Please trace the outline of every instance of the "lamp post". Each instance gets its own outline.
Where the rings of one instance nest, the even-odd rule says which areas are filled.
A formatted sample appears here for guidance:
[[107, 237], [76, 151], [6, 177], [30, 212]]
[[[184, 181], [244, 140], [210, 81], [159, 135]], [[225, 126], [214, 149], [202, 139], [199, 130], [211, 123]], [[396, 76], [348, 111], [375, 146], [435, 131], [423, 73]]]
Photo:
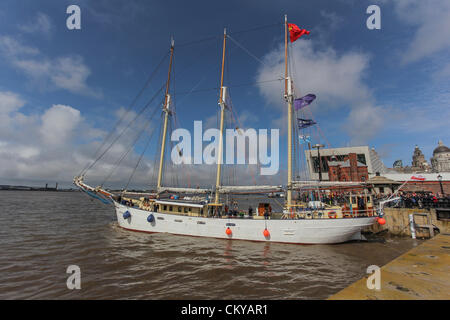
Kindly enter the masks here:
[[444, 196], [444, 192], [442, 182], [442, 176], [439, 174], [437, 177], [439, 182], [442, 196]]
[[316, 144], [311, 147], [316, 148], [317, 148], [318, 153], [319, 167], [319, 181], [322, 181], [321, 163], [320, 150], [320, 148], [322, 148], [325, 146], [321, 144]]

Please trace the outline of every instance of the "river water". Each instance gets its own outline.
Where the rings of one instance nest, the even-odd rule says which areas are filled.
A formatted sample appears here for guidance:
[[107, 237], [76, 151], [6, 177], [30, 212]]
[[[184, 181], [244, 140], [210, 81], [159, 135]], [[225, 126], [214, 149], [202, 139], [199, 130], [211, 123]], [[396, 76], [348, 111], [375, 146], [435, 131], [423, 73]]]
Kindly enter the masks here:
[[[365, 276], [367, 267], [371, 265], [381, 266], [420, 243], [416, 240], [401, 238], [373, 239], [369, 242], [355, 242], [332, 245], [296, 245], [229, 240], [211, 239], [163, 234], [149, 234], [126, 231], [117, 226], [113, 207], [101, 203], [77, 192], [0, 191], [0, 241], [1, 245], [0, 264], [0, 299], [246, 299], [324, 299]], [[81, 271], [81, 290], [68, 290], [66, 283], [70, 274], [66, 273], [68, 265], [78, 265]]]

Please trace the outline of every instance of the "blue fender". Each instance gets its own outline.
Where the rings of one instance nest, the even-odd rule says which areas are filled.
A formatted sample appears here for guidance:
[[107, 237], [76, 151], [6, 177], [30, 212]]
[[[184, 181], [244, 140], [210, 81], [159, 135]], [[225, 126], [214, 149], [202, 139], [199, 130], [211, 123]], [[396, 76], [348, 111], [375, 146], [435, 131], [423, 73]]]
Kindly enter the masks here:
[[129, 211], [127, 211], [123, 214], [123, 218], [126, 219], [127, 219], [131, 217], [131, 215]]
[[147, 221], [150, 223], [151, 223], [155, 220], [153, 214], [151, 214], [147, 217]]

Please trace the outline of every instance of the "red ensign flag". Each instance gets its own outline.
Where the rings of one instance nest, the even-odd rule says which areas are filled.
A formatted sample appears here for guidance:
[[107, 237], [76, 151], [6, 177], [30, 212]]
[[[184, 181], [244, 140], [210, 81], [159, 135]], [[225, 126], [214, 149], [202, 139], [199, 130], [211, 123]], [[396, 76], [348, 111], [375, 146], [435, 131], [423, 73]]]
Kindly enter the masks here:
[[305, 29], [300, 29], [297, 25], [289, 23], [288, 24], [288, 28], [290, 35], [290, 41], [293, 42], [295, 41], [303, 35], [306, 34], [308, 35], [310, 32]]

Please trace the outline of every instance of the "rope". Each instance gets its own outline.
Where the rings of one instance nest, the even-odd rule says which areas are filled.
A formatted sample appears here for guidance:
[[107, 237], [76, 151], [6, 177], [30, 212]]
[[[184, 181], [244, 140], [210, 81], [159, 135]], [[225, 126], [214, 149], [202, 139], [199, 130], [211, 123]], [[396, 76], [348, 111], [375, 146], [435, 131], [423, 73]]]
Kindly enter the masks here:
[[[279, 79], [265, 80], [250, 83], [246, 83], [235, 85], [227, 85], [228, 88], [232, 88], [248, 86], [252, 86], [258, 84], [271, 82], [280, 81], [284, 80], [284, 78], [277, 78]], [[207, 88], [195, 90], [191, 90], [179, 93], [176, 94], [178, 95], [182, 95], [194, 93], [199, 92], [210, 91], [217, 90], [221, 89], [218, 87], [215, 87], [211, 88]]]
[[150, 144], [151, 140], [153, 136], [154, 131], [153, 129], [152, 133], [149, 138], [143, 151], [140, 156], [138, 161], [130, 177], [124, 190], [127, 190], [128, 186], [132, 179], [142, 159], [144, 154], [147, 150]]
[[228, 34], [227, 37], [228, 38], [231, 40], [239, 47], [250, 56], [263, 65], [269, 68], [269, 66], [263, 61], [259, 58], [253, 54], [247, 49], [242, 45], [230, 36]]
[[114, 144], [123, 134], [138, 117], [146, 110], [151, 103], [163, 89], [165, 87], [165, 83], [155, 94], [151, 99], [140, 111], [128, 124], [121, 132], [104, 151], [85, 171], [84, 174], [94, 166], [109, 150]]
[[256, 31], [259, 30], [276, 26], [284, 26], [284, 23], [273, 23], [275, 24], [265, 25], [248, 29], [238, 31], [229, 33], [230, 34], [239, 34], [243, 33]]
[[141, 129], [130, 148], [126, 151], [115, 165], [115, 166], [101, 184], [102, 188], [106, 182], [112, 175], [119, 166], [120, 164], [128, 154], [133, 148], [142, 135], [148, 128], [152, 120], [158, 109], [155, 109], [155, 110], [148, 121], [146, 125]]
[[[126, 111], [117, 121], [114, 126], [103, 141], [101, 145], [97, 150], [94, 156], [95, 159], [98, 155], [101, 149], [106, 145], [106, 141], [110, 138], [117, 128], [122, 122], [125, 118], [125, 117], [130, 111], [137, 101], [140, 98], [144, 91], [146, 89], [166, 58], [167, 58], [168, 54], [166, 53], [160, 61], [157, 66], [151, 74], [147, 80], [143, 87], [138, 94], [133, 100], [131, 104], [128, 107]], [[80, 175], [86, 174], [86, 172], [91, 168], [88, 163], [82, 170], [79, 175], [82, 176]]]
[[[284, 26], [284, 23], [274, 23], [276, 24], [264, 25], [247, 29], [240, 30], [235, 32], [228, 32], [227, 36], [228, 35], [233, 34], [240, 34], [248, 32], [258, 31], [259, 30], [276, 26]], [[196, 44], [213, 40], [222, 39], [222, 35], [214, 35], [216, 36], [211, 36], [200, 39], [187, 42], [177, 45], [178, 48]]]
[[[242, 132], [243, 128], [243, 127], [239, 120], [239, 117], [237, 117], [237, 114], [235, 114], [232, 101], [231, 96], [232, 95], [228, 94], [230, 103], [229, 110], [231, 111], [230, 114], [230, 125], [234, 124], [236, 127], [236, 128]], [[256, 185], [255, 172], [254, 174], [253, 170], [250, 170], [251, 177], [253, 181], [254, 185]], [[238, 134], [240, 134], [239, 131]], [[235, 172], [232, 173], [235, 174]]]
[[219, 35], [215, 36], [211, 36], [189, 42], [187, 42], [177, 45], [177, 48], [183, 47], [196, 44], [213, 40], [219, 39], [222, 36], [218, 36]]

